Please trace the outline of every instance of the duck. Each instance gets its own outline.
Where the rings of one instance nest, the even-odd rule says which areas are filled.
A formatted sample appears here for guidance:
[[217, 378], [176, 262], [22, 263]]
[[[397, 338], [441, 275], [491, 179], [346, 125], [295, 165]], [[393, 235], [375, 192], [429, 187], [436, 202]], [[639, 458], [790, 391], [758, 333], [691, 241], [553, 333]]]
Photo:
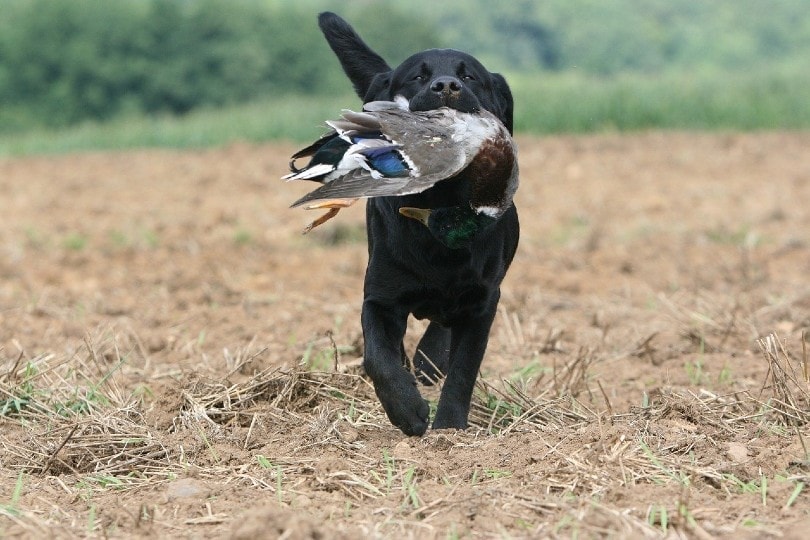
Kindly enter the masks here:
[[[439, 182], [453, 177], [466, 169], [471, 182], [469, 201], [456, 206], [432, 209], [401, 206], [398, 213], [425, 225], [436, 239], [451, 249], [459, 249], [470, 244], [477, 234], [499, 219], [511, 206], [518, 184], [517, 147], [507, 128], [495, 115], [483, 109], [471, 112], [463, 112], [447, 107], [426, 111], [411, 111], [405, 98], [397, 98], [393, 101], [377, 101], [366, 103], [361, 111], [344, 110], [339, 119], [326, 121], [329, 131], [315, 142], [292, 155], [289, 165], [291, 172], [281, 178], [288, 181], [307, 180], [317, 182], [320, 186], [294, 202], [292, 208], [327, 209], [326, 213], [306, 226], [305, 233], [333, 218], [339, 211], [364, 198], [399, 196], [421, 193]], [[309, 162], [299, 169], [297, 161], [309, 157]]]

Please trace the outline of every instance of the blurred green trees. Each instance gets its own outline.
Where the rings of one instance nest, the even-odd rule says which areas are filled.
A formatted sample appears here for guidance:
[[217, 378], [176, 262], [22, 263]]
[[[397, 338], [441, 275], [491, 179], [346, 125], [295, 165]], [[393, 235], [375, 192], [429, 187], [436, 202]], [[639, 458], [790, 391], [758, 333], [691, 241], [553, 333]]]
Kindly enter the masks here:
[[[195, 108], [243, 102], [280, 93], [314, 94], [349, 88], [316, 25], [316, 10], [297, 8], [290, 3], [278, 4], [254, 1], [196, 0], [4, 0], [0, 35], [0, 132], [12, 132], [30, 125], [64, 126], [85, 119], [103, 120], [122, 113], [183, 113]], [[418, 50], [436, 42], [429, 22], [401, 13], [369, 12], [363, 17], [375, 35], [400, 35], [399, 29], [409, 28], [396, 44]]]
[[575, 74], [589, 83], [638, 76], [688, 82], [698, 75], [711, 88], [722, 88], [722, 79], [736, 73], [758, 74], [792, 88], [792, 79], [805, 85], [810, 66], [810, 1], [715, 0], [707, 3], [690, 0], [515, 0], [507, 3], [484, 0], [410, 0], [406, 3], [363, 0], [350, 2], [331, 0], [2, 0], [0, 23], [0, 134], [16, 133], [34, 126], [65, 126], [85, 120], [98, 120], [149, 113], [184, 113], [194, 109], [269, 99], [281, 95], [336, 95], [351, 89], [317, 27], [315, 14], [328, 8], [344, 15], [373, 47], [394, 66], [410, 53], [429, 47], [456, 47], [480, 57], [491, 70], [507, 73], [526, 107], [542, 97], [518, 87], [536, 88], [536, 81]]

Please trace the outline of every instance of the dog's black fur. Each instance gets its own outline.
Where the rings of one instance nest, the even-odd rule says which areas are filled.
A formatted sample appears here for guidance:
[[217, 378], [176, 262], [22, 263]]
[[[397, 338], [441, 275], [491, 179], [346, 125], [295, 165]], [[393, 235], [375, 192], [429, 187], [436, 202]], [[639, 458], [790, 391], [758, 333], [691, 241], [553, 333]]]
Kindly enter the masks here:
[[[429, 407], [416, 388], [416, 379], [409, 369], [403, 342], [408, 314], [431, 321], [416, 350], [413, 366], [415, 374], [426, 384], [446, 375], [432, 428], [466, 428], [472, 392], [484, 354], [500, 295], [500, 286], [518, 245], [519, 227], [517, 212], [513, 205], [494, 225], [478, 235], [468, 248], [450, 250], [436, 240], [424, 225], [397, 213], [401, 206], [425, 208], [446, 207], [469, 203], [470, 178], [463, 172], [418, 195], [370, 199], [366, 206], [369, 259], [365, 280], [362, 325], [365, 343], [364, 367], [391, 422], [408, 435], [422, 435], [428, 427]], [[496, 115], [512, 132], [513, 98], [504, 77], [486, 70], [474, 57], [452, 49], [433, 49], [414, 54], [394, 69], [368, 47], [348, 23], [332, 12], [319, 15], [319, 26], [362, 101], [391, 100], [400, 94], [409, 100], [411, 110], [431, 110], [445, 105], [466, 112], [485, 109]]]

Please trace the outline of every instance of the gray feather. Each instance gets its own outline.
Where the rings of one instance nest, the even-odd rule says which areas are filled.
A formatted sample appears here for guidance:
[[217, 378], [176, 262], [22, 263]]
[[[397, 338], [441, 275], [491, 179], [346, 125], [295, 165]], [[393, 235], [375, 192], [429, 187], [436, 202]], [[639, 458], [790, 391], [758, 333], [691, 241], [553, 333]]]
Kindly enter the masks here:
[[327, 183], [294, 202], [290, 207], [297, 207], [312, 202], [331, 199], [352, 198], [364, 198], [393, 195], [407, 184], [411, 178], [403, 177], [373, 179], [370, 173], [364, 170], [354, 170], [349, 174]]
[[346, 110], [343, 112], [342, 117], [348, 122], [354, 124], [362, 129], [373, 130], [380, 130], [380, 122], [377, 116], [371, 114]]

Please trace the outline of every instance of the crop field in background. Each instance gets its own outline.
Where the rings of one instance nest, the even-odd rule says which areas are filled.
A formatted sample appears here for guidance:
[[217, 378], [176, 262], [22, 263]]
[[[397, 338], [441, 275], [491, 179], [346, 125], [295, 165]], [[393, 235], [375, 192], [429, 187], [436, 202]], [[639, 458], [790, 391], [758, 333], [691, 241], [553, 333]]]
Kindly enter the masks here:
[[[295, 145], [238, 143], [212, 149], [115, 151], [0, 158], [0, 537], [103, 537], [470, 538], [575, 537], [802, 538], [810, 526], [810, 282], [810, 133], [653, 133], [519, 137], [521, 184], [516, 199], [522, 222], [521, 246], [506, 281], [467, 431], [430, 431], [422, 438], [406, 438], [388, 423], [361, 368], [362, 338], [359, 317], [366, 253], [363, 207], [350, 208], [307, 237], [299, 233], [312, 216], [286, 207], [309, 187], [279, 181]], [[405, 347], [411, 352], [425, 323], [412, 320]], [[11, 147], [2, 139], [3, 154], [41, 151]], [[422, 389], [434, 403], [438, 390]]]

